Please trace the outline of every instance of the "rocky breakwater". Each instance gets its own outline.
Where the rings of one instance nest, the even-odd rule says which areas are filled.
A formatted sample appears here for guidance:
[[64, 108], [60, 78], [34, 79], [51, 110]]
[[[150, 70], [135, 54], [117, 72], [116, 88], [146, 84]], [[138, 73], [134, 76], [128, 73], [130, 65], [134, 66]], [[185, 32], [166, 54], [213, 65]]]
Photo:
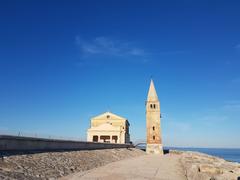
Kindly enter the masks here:
[[122, 148], [120, 149], [111, 149], [83, 151], [56, 152], [52, 152], [32, 154], [18, 155], [5, 156], [0, 159], [0, 179], [19, 179], [17, 180], [26, 179], [56, 179], [60, 177], [68, 175], [72, 173], [80, 172], [88, 170], [116, 161], [128, 158], [139, 156], [145, 154], [143, 151], [136, 149], [132, 148], [128, 149]]
[[240, 164], [238, 163], [230, 162], [218, 157], [212, 156], [206, 154], [195, 152], [170, 151], [170, 153], [177, 154], [181, 155], [180, 156], [180, 161], [182, 165], [185, 172], [185, 175], [188, 180], [240, 180]]

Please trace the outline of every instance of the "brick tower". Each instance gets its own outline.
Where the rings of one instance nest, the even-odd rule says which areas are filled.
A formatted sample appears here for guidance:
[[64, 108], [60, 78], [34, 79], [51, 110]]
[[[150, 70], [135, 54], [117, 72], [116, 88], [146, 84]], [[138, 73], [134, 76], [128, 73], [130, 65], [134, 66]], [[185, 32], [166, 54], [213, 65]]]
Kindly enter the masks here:
[[148, 95], [146, 103], [146, 116], [147, 136], [147, 141], [146, 152], [149, 154], [159, 154], [163, 155], [163, 151], [161, 134], [160, 113], [160, 104], [154, 85], [153, 80], [151, 80], [150, 86], [149, 88]]

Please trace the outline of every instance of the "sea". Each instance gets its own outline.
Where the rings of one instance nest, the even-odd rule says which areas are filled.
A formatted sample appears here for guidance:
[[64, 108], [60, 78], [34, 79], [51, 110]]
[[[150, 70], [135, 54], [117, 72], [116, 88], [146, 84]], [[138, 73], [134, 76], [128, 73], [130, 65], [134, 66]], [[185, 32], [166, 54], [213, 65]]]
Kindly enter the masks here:
[[[236, 148], [193, 148], [175, 147], [164, 147], [165, 150], [173, 150], [190, 151], [194, 151], [203, 153], [214, 156], [222, 158], [228, 161], [235, 162], [236, 162], [240, 163], [240, 149]], [[145, 150], [146, 147], [145, 143], [141, 143], [137, 148], [144, 150]]]
[[163, 149], [167, 149], [174, 150], [191, 151], [195, 151], [211, 155], [222, 158], [228, 161], [236, 162], [240, 163], [240, 149], [234, 148], [185, 148], [171, 147], [167, 147]]

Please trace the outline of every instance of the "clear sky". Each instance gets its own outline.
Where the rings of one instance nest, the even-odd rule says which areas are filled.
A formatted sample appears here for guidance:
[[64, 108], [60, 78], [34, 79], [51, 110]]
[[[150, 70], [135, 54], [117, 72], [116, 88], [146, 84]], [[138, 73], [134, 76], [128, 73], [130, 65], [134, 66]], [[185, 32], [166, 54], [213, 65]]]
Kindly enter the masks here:
[[81, 1], [13, 0], [2, 0], [0, 4], [0, 132], [18, 132], [33, 133], [69, 137], [77, 137], [86, 138], [86, 132], [91, 117], [109, 110], [114, 113], [129, 119], [131, 137], [133, 141], [145, 139], [145, 102], [150, 81], [152, 75], [161, 105], [163, 141], [164, 145], [173, 146], [218, 147], [240, 147], [240, 9], [240, 1], [234, 0], [178, 1], [104, 1]]

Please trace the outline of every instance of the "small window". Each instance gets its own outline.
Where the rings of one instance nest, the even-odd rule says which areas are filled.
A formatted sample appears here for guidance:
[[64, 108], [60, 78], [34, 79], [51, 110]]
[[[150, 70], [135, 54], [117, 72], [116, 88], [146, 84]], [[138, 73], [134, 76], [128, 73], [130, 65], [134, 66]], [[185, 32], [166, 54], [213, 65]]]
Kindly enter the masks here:
[[151, 103], [150, 106], [151, 110], [153, 107], [153, 105]]
[[155, 140], [155, 136], [153, 136], [153, 140]]
[[152, 128], [154, 132], [155, 128], [155, 127], [153, 126]]
[[98, 137], [99, 136], [95, 135], [93, 137], [93, 142], [98, 142]]
[[107, 119], [111, 118], [110, 117], [110, 115], [107, 115]]
[[156, 109], [156, 105], [154, 103], [153, 108]]

